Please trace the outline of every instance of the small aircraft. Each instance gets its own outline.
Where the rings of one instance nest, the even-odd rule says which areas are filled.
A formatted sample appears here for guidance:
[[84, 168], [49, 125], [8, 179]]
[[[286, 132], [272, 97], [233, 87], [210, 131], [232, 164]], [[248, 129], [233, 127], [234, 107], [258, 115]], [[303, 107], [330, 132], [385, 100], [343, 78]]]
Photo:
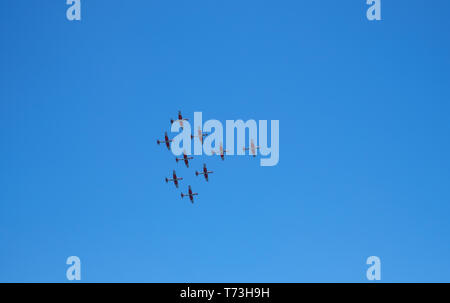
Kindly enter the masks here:
[[184, 198], [184, 196], [189, 196], [190, 200], [191, 200], [191, 203], [195, 203], [194, 202], [193, 196], [198, 195], [198, 193], [193, 193], [190, 184], [188, 187], [188, 194], [185, 194], [181, 193], [181, 197]]
[[188, 121], [188, 119], [187, 118], [183, 118], [181, 112], [182, 111], [178, 111], [178, 119], [176, 120], [171, 119], [171, 125], [176, 121], [180, 121], [180, 125], [182, 129], [183, 127], [183, 121]]
[[161, 143], [165, 143], [168, 149], [169, 151], [170, 149], [170, 142], [174, 141], [172, 140], [173, 139], [169, 140], [167, 132], [165, 132], [165, 137], [164, 141], [157, 140], [157, 144], [159, 145]]
[[[224, 154], [229, 151], [223, 149], [223, 144], [221, 143], [220, 142], [219, 151], [218, 155], [220, 155], [221, 159], [224, 160]], [[213, 156], [214, 154], [218, 154], [214, 151], [212, 151]]]
[[246, 148], [244, 147], [243, 149], [244, 151], [249, 150], [250, 150], [250, 151], [254, 158], [255, 156], [256, 158], [256, 149], [257, 149], [261, 148], [259, 146], [255, 146], [253, 139], [251, 139], [251, 141], [250, 148]]
[[188, 160], [194, 159], [192, 158], [194, 157], [188, 157], [186, 154], [186, 152], [183, 152], [183, 158], [176, 158], [176, 162], [178, 163], [178, 161], [184, 161], [185, 164], [187, 168], [189, 168], [189, 164]]
[[176, 186], [177, 189], [179, 185], [178, 181], [180, 180], [183, 180], [183, 178], [178, 178], [176, 174], [176, 172], [177, 171], [173, 170], [173, 177], [172, 179], [168, 178], [165, 178], [166, 183], [170, 182], [168, 181], [173, 181], [175, 186]]
[[203, 133], [200, 126], [198, 128], [198, 135], [196, 136], [191, 135], [191, 139], [195, 138], [193, 137], [198, 137], [201, 143], [203, 143], [203, 137], [207, 136], [209, 134], [207, 133]]
[[196, 176], [200, 175], [204, 175], [207, 182], [208, 182], [208, 174], [210, 174], [214, 172], [212, 171], [208, 171], [205, 163], [203, 166], [203, 172], [197, 172], [197, 171], [195, 172]]

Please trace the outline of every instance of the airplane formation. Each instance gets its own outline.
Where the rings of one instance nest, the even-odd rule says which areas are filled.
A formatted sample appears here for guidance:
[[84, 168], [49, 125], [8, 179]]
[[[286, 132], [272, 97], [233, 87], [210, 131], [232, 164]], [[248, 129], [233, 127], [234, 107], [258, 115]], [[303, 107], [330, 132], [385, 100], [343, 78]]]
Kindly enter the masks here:
[[[172, 173], [172, 178], [165, 177], [165, 183], [173, 182], [176, 188], [179, 189], [179, 181], [183, 180], [183, 178], [177, 176], [176, 172], [174, 169]], [[203, 164], [203, 169], [200, 171], [195, 171], [195, 176], [203, 175], [207, 183], [209, 180], [209, 175], [214, 172], [208, 170], [206, 164]], [[188, 197], [193, 204], [194, 202], [194, 197], [199, 194], [192, 191], [191, 185], [188, 185], [188, 192], [186, 193], [181, 192], [181, 198]], [[170, 144], [173, 140], [168, 138], [168, 134], [166, 131], [164, 135], [164, 140], [157, 140], [157, 145], [165, 144], [168, 150], [171, 150]], [[189, 168], [189, 160], [193, 160], [193, 157], [186, 154], [186, 152], [183, 152], [183, 156], [180, 158], [175, 158], [176, 162], [183, 161], [187, 168]], [[220, 144], [218, 152], [212, 152], [214, 155], [219, 155], [223, 161], [225, 159], [224, 155], [228, 152], [224, 150], [222, 142]], [[203, 133], [200, 127], [199, 128], [196, 136], [191, 135], [191, 139], [198, 137], [202, 145], [204, 137], [208, 135], [208, 133]], [[172, 124], [177, 121], [179, 121], [182, 128], [183, 126], [183, 121], [188, 121], [188, 119], [182, 116], [181, 111], [178, 111], [178, 119], [176, 120], [171, 119], [170, 122]], [[252, 139], [250, 148], [244, 148], [244, 150], [250, 150], [254, 157], [259, 146], [255, 146], [255, 145]]]
[[[183, 180], [183, 178], [177, 176], [176, 172], [177, 171], [173, 170], [171, 178], [166, 177], [165, 180], [166, 183], [173, 182], [176, 188], [179, 189], [179, 181]], [[206, 181], [209, 182], [209, 175], [214, 172], [208, 170], [206, 164], [203, 164], [203, 168], [201, 172], [195, 171], [195, 176], [203, 175]], [[181, 198], [188, 197], [193, 204], [194, 202], [194, 197], [199, 194], [194, 192], [189, 184], [187, 193], [181, 192]], [[164, 140], [157, 140], [157, 145], [165, 144], [168, 150], [170, 150], [170, 144], [173, 140], [168, 138], [168, 134], [166, 131], [164, 135]], [[183, 161], [187, 168], [189, 168], [189, 160], [193, 160], [193, 156], [188, 156], [184, 151], [182, 158], [175, 158], [176, 162]], [[188, 121], [188, 119], [183, 117], [180, 111], [178, 111], [178, 120], [171, 119], [170, 122], [172, 124], [177, 121], [180, 121], [180, 126], [183, 127], [183, 121]], [[199, 128], [196, 136], [191, 135], [191, 139], [198, 137], [201, 143], [203, 143], [203, 138], [209, 134], [203, 133], [201, 129]], [[222, 160], [224, 160], [223, 155], [224, 152], [221, 144], [221, 152]]]

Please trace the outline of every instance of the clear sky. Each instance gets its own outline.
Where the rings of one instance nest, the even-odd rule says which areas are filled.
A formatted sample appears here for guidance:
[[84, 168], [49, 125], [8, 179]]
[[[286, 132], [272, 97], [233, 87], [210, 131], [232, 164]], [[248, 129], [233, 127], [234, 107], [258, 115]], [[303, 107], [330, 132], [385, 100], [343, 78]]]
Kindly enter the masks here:
[[[0, 282], [66, 282], [67, 256], [78, 256], [82, 263], [82, 282], [366, 282], [367, 256], [380, 256], [383, 282], [449, 281], [450, 267], [450, 157], [450, 59], [450, 1], [406, 0], [382, 1], [382, 22], [367, 21], [365, 0], [284, 0], [280, 1], [232, 0], [150, 1], [82, 0], [82, 22], [68, 22], [65, 1], [2, 0], [0, 8]], [[196, 157], [188, 170], [164, 147], [157, 145], [179, 109], [190, 119], [195, 111], [201, 111], [205, 119], [280, 120], [280, 162], [274, 167], [260, 167], [258, 158], [246, 157]], [[194, 205], [179, 196], [181, 191], [163, 181], [175, 168], [182, 178], [181, 188], [184, 192], [189, 183], [199, 194]], [[208, 184], [193, 174], [205, 162], [214, 173]]]

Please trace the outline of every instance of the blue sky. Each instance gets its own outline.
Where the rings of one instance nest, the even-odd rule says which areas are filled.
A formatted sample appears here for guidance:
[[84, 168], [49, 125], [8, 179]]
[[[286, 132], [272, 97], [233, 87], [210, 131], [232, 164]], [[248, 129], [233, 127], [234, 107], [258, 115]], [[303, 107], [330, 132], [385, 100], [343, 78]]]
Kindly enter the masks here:
[[[153, 1], [82, 0], [82, 22], [68, 22], [65, 1], [9, 1], [0, 1], [0, 282], [66, 282], [66, 258], [73, 255], [81, 257], [83, 282], [366, 282], [367, 256], [380, 256], [383, 282], [416, 282], [449, 281], [450, 135], [450, 69], [449, 2], [417, 0], [382, 1], [382, 22], [368, 22], [365, 1], [286, 1], [210, 1]], [[203, 119], [280, 120], [280, 163], [274, 167], [259, 167], [259, 160], [248, 157], [229, 157], [223, 162], [215, 156], [194, 158], [191, 169], [183, 168], [165, 148], [156, 144], [180, 108], [191, 119], [195, 111], [203, 111]], [[180, 191], [163, 181], [174, 168], [185, 179], [180, 189], [190, 184], [199, 194], [194, 205], [179, 196]], [[205, 162], [215, 172], [207, 185], [192, 174]]]

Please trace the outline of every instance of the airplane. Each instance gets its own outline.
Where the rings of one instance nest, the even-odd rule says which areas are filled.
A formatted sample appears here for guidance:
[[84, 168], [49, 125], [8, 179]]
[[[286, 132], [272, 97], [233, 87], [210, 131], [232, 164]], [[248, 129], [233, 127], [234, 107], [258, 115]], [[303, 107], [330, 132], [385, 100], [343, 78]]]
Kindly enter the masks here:
[[165, 178], [166, 183], [170, 182], [168, 181], [173, 181], [175, 186], [176, 186], [177, 189], [179, 185], [178, 181], [181, 180], [183, 180], [183, 178], [177, 178], [177, 176], [175, 170], [173, 170], [173, 177], [172, 179], [168, 178]]
[[189, 168], [189, 164], [188, 160], [194, 159], [192, 158], [194, 157], [188, 157], [186, 154], [186, 152], [183, 152], [183, 158], [176, 158], [176, 162], [184, 160], [184, 162], [187, 168]]
[[[224, 160], [224, 154], [229, 151], [223, 149], [223, 145], [224, 144], [220, 143], [219, 151], [218, 155], [219, 154], [222, 160]], [[213, 156], [215, 154], [217, 153], [214, 151], [212, 151]]]
[[170, 149], [170, 142], [174, 141], [172, 140], [173, 139], [169, 140], [167, 132], [165, 132], [165, 137], [164, 141], [157, 140], [157, 144], [159, 145], [161, 143], [165, 143], [168, 149], [169, 151]]
[[204, 164], [203, 167], [203, 172], [197, 172], [197, 171], [195, 172], [196, 176], [204, 174], [202, 175], [204, 175], [207, 182], [208, 182], [208, 174], [210, 174], [214, 172], [212, 171], [208, 171], [206, 167], [206, 164]]
[[195, 138], [193, 137], [198, 137], [201, 143], [203, 143], [203, 137], [207, 136], [209, 134], [207, 133], [203, 133], [200, 126], [198, 128], [198, 135], [196, 136], [191, 135], [191, 139]]
[[257, 149], [261, 148], [259, 146], [255, 146], [253, 139], [251, 139], [251, 144], [250, 148], [245, 148], [244, 146], [243, 150], [245, 150], [243, 151], [250, 150], [252, 155], [254, 156], [252, 157], [256, 157], [256, 149]]
[[182, 129], [183, 127], [183, 121], [188, 121], [188, 119], [187, 118], [183, 118], [181, 112], [182, 111], [178, 111], [178, 119], [174, 121], [175, 120], [171, 119], [171, 125], [176, 121], [180, 121], [180, 125]]
[[190, 184], [188, 187], [188, 194], [185, 194], [181, 193], [181, 197], [184, 198], [184, 196], [189, 196], [189, 197], [191, 201], [191, 203], [194, 203], [193, 196], [198, 195], [198, 193], [193, 193]]

